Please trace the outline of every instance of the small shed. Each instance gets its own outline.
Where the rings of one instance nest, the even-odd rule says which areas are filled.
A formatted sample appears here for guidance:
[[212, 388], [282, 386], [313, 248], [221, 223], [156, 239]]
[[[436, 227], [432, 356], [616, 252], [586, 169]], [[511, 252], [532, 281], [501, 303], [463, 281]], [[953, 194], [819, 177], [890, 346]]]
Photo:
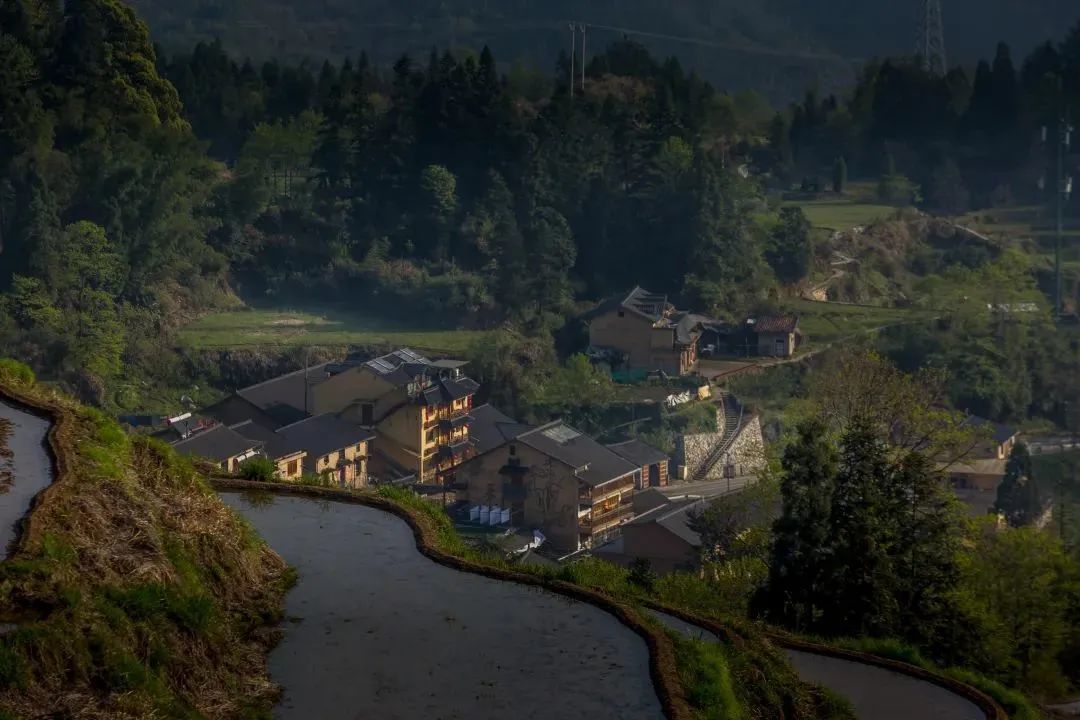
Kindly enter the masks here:
[[793, 355], [798, 344], [799, 331], [798, 326], [798, 319], [796, 315], [784, 314], [786, 315], [775, 315], [752, 318], [747, 321], [757, 339], [758, 355], [770, 357], [789, 357]]

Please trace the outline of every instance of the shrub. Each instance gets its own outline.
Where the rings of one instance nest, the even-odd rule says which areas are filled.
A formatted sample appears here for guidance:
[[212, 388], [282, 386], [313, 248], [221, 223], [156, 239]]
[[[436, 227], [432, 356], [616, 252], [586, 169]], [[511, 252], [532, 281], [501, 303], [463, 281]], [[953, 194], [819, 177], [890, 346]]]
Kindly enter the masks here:
[[0, 379], [10, 382], [17, 385], [28, 385], [33, 383], [35, 379], [33, 371], [26, 365], [10, 358], [0, 358]]
[[276, 466], [272, 461], [266, 458], [257, 457], [248, 460], [241, 464], [238, 473], [240, 477], [246, 480], [266, 482], [271, 482], [275, 480], [276, 476]]
[[631, 564], [629, 574], [627, 578], [630, 583], [650, 593], [653, 591], [655, 583], [657, 579], [657, 574], [652, 570], [650, 561], [645, 558], [636, 558]]

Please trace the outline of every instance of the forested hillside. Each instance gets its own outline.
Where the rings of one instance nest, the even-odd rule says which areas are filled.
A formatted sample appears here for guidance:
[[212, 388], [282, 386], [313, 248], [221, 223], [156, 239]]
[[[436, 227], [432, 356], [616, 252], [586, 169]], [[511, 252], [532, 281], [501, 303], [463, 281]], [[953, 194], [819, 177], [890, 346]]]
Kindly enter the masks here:
[[[257, 3], [250, 0], [133, 0], [133, 4], [149, 23], [157, 38], [170, 51], [186, 50], [198, 42], [220, 38], [232, 51], [261, 61], [272, 57], [293, 62], [308, 56], [315, 62], [368, 52], [374, 61], [387, 66], [403, 51], [419, 54], [433, 46], [457, 48], [489, 46], [507, 66], [519, 59], [549, 71], [560, 51], [569, 51], [568, 21], [575, 20], [595, 24], [587, 46], [599, 51], [622, 34], [599, 25], [689, 38], [681, 42], [654, 36], [634, 36], [658, 56], [674, 54], [687, 66], [725, 89], [753, 88], [778, 101], [792, 99], [812, 84], [829, 91], [852, 79], [857, 59], [912, 53], [920, 4], [917, 0], [824, 3], [813, 0], [770, 0], [763, 2], [684, 0], [660, 3], [632, 0], [577, 3], [566, 0], [414, 0], [407, 2], [328, 0], [318, 3], [284, 0]], [[945, 0], [946, 37], [953, 61], [971, 63], [995, 42], [1006, 37], [1024, 52], [1047, 38], [1058, 38], [1062, 28], [1075, 19], [1075, 4], [1069, 0], [1039, 0], [1021, 4], [1006, 0]]]
[[[64, 17], [28, 2], [5, 0], [0, 50], [1, 231], [0, 337], [13, 353], [91, 402], [113, 407], [140, 408], [139, 396], [119, 391], [135, 379], [189, 386], [202, 382], [176, 351], [173, 329], [187, 318], [245, 299], [275, 306], [328, 300], [404, 322], [477, 329], [507, 324], [541, 349], [527, 355], [552, 358], [552, 336], [581, 306], [638, 284], [667, 293], [683, 305], [727, 319], [778, 308], [829, 258], [800, 210], [779, 203], [792, 184], [821, 185], [857, 177], [874, 183], [881, 203], [950, 213], [1023, 199], [1039, 203], [1036, 175], [1044, 161], [1036, 130], [1058, 98], [1043, 80], [1046, 72], [1062, 72], [1069, 97], [1080, 89], [1080, 29], [1020, 61], [1004, 45], [971, 76], [959, 69], [938, 80], [901, 61], [869, 64], [849, 93], [807, 100], [777, 115], [753, 93], [725, 94], [673, 60], [658, 61], [636, 42], [617, 42], [591, 58], [582, 89], [571, 99], [564, 74], [512, 69], [504, 75], [492, 50], [400, 55], [391, 68], [378, 68], [365, 53], [317, 68], [273, 60], [259, 65], [233, 56], [217, 43], [168, 56], [154, 52], [146, 27], [118, 0], [68, 2]], [[904, 349], [904, 366], [918, 366], [933, 354], [961, 374], [955, 396], [996, 416], [1020, 419], [1032, 413], [1060, 420], [1074, 350], [1041, 312], [1019, 325], [994, 323], [979, 307], [1034, 298], [1047, 285], [1026, 254], [918, 236], [875, 272], [904, 275], [910, 302], [956, 309], [956, 297], [968, 298], [962, 347], [942, 336], [913, 338]], [[1003, 371], [1029, 382], [1006, 383]], [[502, 348], [500, 358], [522, 356]]]
[[77, 0], [67, 3], [64, 18], [56, 5], [3, 0], [0, 4], [0, 282], [7, 312], [0, 314], [0, 333], [11, 352], [65, 377], [88, 399], [100, 401], [106, 380], [119, 374], [122, 365], [137, 366], [142, 357], [159, 352], [161, 333], [189, 309], [211, 306], [229, 295], [224, 274], [229, 261], [205, 242], [214, 223], [208, 207], [224, 168], [207, 158], [191, 132], [175, 88], [156, 73], [154, 51], [146, 28], [127, 5], [111, 0]]

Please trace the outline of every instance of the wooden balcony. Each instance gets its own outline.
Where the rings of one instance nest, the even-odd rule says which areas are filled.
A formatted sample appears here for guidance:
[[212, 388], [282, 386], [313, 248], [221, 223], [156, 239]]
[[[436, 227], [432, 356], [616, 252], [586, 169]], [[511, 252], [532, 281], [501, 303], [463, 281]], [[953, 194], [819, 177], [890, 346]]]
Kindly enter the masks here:
[[631, 518], [634, 514], [632, 504], [620, 504], [610, 510], [604, 511], [593, 510], [590, 516], [579, 518], [579, 529], [580, 533], [588, 535], [602, 531], [619, 524]]

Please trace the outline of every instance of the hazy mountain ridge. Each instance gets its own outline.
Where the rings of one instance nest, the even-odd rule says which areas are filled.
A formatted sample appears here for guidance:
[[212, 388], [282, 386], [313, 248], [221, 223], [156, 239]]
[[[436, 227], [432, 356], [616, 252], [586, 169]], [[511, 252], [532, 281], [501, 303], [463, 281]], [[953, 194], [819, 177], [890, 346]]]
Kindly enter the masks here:
[[[376, 62], [387, 63], [405, 51], [425, 57], [430, 47], [491, 46], [500, 62], [531, 61], [547, 72], [560, 51], [569, 49], [568, 19], [594, 24], [586, 42], [590, 53], [621, 37], [619, 32], [600, 25], [692, 39], [697, 43], [636, 35], [655, 54], [677, 54], [684, 63], [719, 85], [732, 88], [754, 87], [777, 99], [795, 97], [811, 83], [828, 90], [852, 78], [852, 68], [861, 58], [910, 52], [915, 42], [919, 0], [837, 0], [827, 5], [817, 0], [767, 0], [755, 5], [729, 0], [677, 0], [667, 3], [649, 3], [638, 0], [601, 0], [584, 4], [565, 0], [415, 0], [403, 3], [386, 0], [347, 1], [255, 0], [134, 0], [130, 2], [150, 25], [156, 41], [170, 52], [188, 50], [196, 41], [219, 38], [230, 52], [259, 59], [338, 58], [366, 51]], [[950, 62], [970, 62], [991, 52], [995, 42], [1004, 39], [1023, 51], [1048, 38], [1057, 38], [1080, 17], [1080, 10], [1072, 0], [1034, 0], [1020, 5], [1011, 0], [943, 0]]]

